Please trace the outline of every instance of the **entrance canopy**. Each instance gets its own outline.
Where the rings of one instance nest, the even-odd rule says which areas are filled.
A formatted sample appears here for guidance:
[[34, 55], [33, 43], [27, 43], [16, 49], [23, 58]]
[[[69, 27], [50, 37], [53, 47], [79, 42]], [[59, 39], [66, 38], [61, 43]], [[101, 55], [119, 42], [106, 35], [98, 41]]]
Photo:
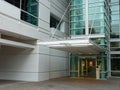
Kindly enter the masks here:
[[94, 43], [90, 40], [88, 39], [73, 39], [69, 40], [65, 40], [59, 41], [55, 41], [41, 42], [37, 43], [40, 45], [44, 45], [49, 47], [52, 48], [60, 50], [65, 51], [72, 53], [83, 54], [97, 54], [101, 52], [104, 52], [105, 50], [105, 49]]

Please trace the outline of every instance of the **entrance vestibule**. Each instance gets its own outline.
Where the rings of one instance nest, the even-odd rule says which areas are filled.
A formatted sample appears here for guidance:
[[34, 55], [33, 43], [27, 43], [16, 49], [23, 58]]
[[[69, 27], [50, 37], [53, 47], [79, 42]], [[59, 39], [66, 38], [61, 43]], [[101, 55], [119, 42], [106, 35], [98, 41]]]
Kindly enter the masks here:
[[78, 57], [78, 58], [74, 56], [75, 57], [71, 57], [72, 59], [70, 61], [70, 76], [73, 77], [85, 77], [96, 78], [96, 69], [99, 64], [99, 60], [97, 58], [89, 57], [83, 57], [85, 58], [81, 57]]

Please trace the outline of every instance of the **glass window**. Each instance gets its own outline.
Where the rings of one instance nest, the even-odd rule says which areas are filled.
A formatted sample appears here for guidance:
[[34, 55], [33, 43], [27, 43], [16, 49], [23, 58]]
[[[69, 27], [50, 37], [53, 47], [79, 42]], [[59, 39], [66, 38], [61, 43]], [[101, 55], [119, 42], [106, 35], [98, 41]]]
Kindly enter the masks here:
[[[37, 0], [4, 0], [19, 8], [21, 7], [22, 10], [21, 10], [21, 20], [23, 20], [34, 25], [38, 25], [38, 3]], [[21, 4], [20, 3], [21, 2]], [[21, 6], [20, 5], [21, 5]]]
[[96, 26], [104, 26], [105, 24], [104, 20], [96, 20], [92, 21], [94, 20], [89, 20], [89, 27]]
[[119, 20], [119, 14], [116, 14], [111, 16], [112, 20]]
[[85, 34], [85, 28], [81, 28], [79, 29], [72, 29], [71, 31], [71, 35], [81, 35]]
[[116, 47], [111, 47], [110, 50], [113, 51], [120, 51], [120, 48]]
[[120, 54], [111, 54], [111, 57], [120, 57]]
[[111, 0], [111, 2], [119, 2], [119, 0]]
[[85, 0], [72, 0], [72, 5], [83, 4], [85, 4]]
[[118, 42], [111, 42], [110, 45], [112, 47], [120, 47], [120, 43]]
[[35, 0], [22, 0], [22, 9], [27, 12], [35, 16], [38, 16], [38, 2]]
[[21, 0], [22, 2], [22, 4], [21, 9], [22, 7], [21, 15], [21, 19], [25, 21], [34, 25], [38, 25], [38, 2], [35, 0]]
[[4, 0], [11, 4], [19, 8], [20, 8], [20, 0]]
[[[89, 4], [90, 3], [98, 2], [98, 1], [95, 0], [89, 0]], [[99, 2], [104, 1], [105, 0], [98, 0], [100, 1]]]
[[92, 28], [93, 29], [89, 28], [89, 32], [92, 34], [103, 34], [105, 30], [105, 28], [103, 27], [94, 27]]
[[119, 34], [115, 33], [111, 33], [110, 36], [110, 38], [119, 38]]
[[112, 20], [111, 25], [113, 25], [111, 26], [116, 25], [116, 27], [119, 27], [119, 20]]
[[119, 38], [119, 25], [112, 25], [110, 37], [113, 38]]
[[113, 5], [115, 6], [111, 6], [111, 9], [112, 11], [119, 10], [119, 5]]
[[93, 20], [100, 19], [104, 19], [104, 14], [90, 14], [89, 16], [89, 20]]
[[105, 3], [96, 1], [96, 3], [92, 2], [91, 1], [92, 4], [89, 3], [89, 7], [97, 7], [105, 5], [103, 4]]
[[81, 21], [85, 20], [85, 15], [80, 15], [78, 16], [71, 16], [71, 21], [74, 22], [80, 21], [83, 20]]
[[112, 30], [112, 33], [119, 33], [119, 27], [115, 26], [116, 27], [113, 26], [111, 30]]
[[81, 21], [79, 22], [71, 22], [71, 28], [74, 29], [78, 28], [85, 27], [85, 21]]
[[56, 29], [60, 30], [60, 24], [58, 27], [59, 22], [60, 21], [52, 16], [50, 16], [50, 27], [53, 28], [58, 28]]
[[71, 6], [72, 9], [85, 9], [85, 5], [74, 5], [76, 6]]
[[116, 77], [120, 77], [120, 71], [112, 71], [111, 75]]
[[93, 13], [97, 13], [104, 12], [104, 7], [92, 7], [90, 8], [89, 9], [89, 14]]
[[23, 11], [21, 11], [21, 19], [25, 21], [34, 25], [38, 25], [38, 18], [28, 14], [29, 13], [27, 13]]
[[111, 61], [111, 66], [112, 70], [120, 70], [120, 58], [112, 58]]
[[111, 61], [111, 66], [112, 72], [112, 76], [120, 76], [120, 58], [112, 58]]
[[85, 9], [73, 9], [75, 10], [71, 10], [71, 15], [77, 16], [78, 15], [85, 14]]
[[117, 11], [112, 11], [111, 13], [112, 15], [117, 14], [119, 14], [119, 12]]

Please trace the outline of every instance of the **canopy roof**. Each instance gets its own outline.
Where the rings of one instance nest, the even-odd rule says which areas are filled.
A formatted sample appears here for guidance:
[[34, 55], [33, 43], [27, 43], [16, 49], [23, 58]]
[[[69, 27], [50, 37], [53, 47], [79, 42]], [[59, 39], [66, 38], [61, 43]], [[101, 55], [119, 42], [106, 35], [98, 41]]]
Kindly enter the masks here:
[[94, 43], [90, 40], [88, 39], [70, 39], [72, 40], [68, 40], [56, 41], [52, 41], [44, 42], [40, 42], [37, 44], [48, 46], [48, 47], [60, 50], [65, 51], [72, 53], [83, 54], [99, 54], [100, 52], [104, 52], [105, 50], [105, 49]]

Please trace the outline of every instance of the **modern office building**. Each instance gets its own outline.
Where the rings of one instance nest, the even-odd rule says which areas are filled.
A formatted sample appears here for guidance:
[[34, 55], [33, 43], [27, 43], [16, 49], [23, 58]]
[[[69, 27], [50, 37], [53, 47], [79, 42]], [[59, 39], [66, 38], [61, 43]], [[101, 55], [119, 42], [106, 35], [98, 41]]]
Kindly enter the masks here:
[[94, 78], [98, 75], [102, 79], [106, 79], [112, 77], [120, 77], [120, 62], [119, 58], [120, 54], [119, 47], [120, 42], [119, 38], [120, 34], [120, 0], [0, 0], [0, 79], [16, 80], [33, 81], [38, 81], [47, 80], [53, 78], [61, 77], [65, 76], [76, 77], [76, 78], [81, 77], [87, 77]]

